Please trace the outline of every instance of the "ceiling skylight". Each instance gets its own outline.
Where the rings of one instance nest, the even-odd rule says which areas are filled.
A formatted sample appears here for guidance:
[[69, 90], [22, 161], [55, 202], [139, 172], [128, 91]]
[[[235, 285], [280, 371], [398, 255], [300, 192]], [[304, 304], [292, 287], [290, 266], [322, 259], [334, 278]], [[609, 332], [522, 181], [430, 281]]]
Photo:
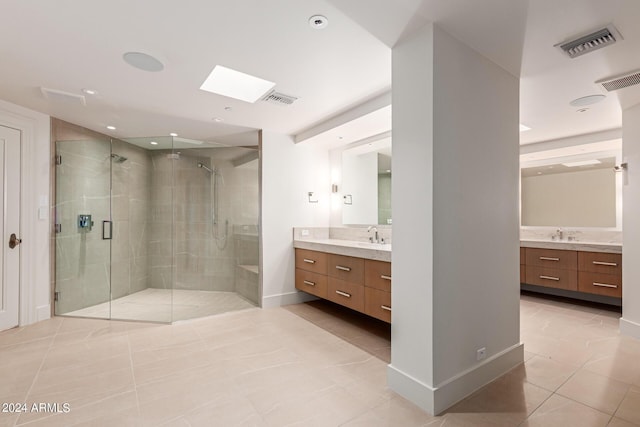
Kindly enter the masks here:
[[600, 164], [602, 162], [601, 161], [594, 159], [592, 160], [578, 161], [574, 162], [564, 163], [561, 164], [567, 167], [573, 167], [584, 166]]
[[199, 89], [247, 102], [254, 103], [275, 86], [275, 83], [221, 66], [217, 65]]

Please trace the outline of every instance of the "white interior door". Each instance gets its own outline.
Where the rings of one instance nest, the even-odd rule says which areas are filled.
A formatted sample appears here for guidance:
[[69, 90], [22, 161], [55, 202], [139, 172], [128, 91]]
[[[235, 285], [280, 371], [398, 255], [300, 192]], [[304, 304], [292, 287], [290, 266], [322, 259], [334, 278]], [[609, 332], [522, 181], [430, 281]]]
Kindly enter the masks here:
[[20, 131], [0, 125], [0, 229], [0, 298], [0, 331], [17, 326], [19, 322], [20, 259], [20, 192], [21, 170], [21, 136]]

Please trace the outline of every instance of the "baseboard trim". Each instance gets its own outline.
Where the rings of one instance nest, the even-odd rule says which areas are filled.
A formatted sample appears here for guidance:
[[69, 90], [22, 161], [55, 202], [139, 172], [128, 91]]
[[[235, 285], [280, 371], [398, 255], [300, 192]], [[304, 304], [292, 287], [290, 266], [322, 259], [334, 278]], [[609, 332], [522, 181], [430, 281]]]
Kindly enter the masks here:
[[279, 307], [285, 305], [296, 304], [318, 299], [314, 296], [303, 292], [298, 292], [294, 292], [272, 295], [262, 297], [262, 309]]
[[432, 387], [409, 375], [391, 365], [388, 366], [388, 383], [390, 388], [431, 414], [437, 415], [482, 387], [506, 373], [524, 361], [524, 344], [519, 343], [493, 356], [481, 363], [441, 383], [437, 387]]
[[36, 309], [36, 321], [38, 322], [40, 321], [49, 319], [51, 316], [51, 308], [50, 304], [45, 304], [47, 305], [38, 306]]
[[626, 319], [624, 317], [620, 319], [619, 327], [621, 334], [635, 338], [640, 340], [640, 324]]

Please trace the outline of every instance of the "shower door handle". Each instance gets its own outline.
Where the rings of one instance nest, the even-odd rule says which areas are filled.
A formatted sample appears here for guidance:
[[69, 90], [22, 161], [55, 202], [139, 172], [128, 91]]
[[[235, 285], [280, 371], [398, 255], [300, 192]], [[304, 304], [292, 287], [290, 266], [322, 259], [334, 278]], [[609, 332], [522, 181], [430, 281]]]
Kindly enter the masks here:
[[112, 238], [113, 226], [113, 222], [111, 221], [105, 220], [103, 221], [102, 222], [102, 239], [105, 240], [111, 240]]

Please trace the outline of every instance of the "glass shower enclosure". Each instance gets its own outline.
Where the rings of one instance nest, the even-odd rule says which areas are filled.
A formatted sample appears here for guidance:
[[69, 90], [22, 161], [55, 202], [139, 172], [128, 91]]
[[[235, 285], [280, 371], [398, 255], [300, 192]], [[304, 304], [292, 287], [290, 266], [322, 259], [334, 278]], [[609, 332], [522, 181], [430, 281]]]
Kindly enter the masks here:
[[258, 257], [258, 149], [233, 147], [172, 137], [138, 138], [122, 140], [105, 137], [56, 142], [55, 314], [60, 315], [112, 319], [170, 322], [257, 306], [260, 299]]

